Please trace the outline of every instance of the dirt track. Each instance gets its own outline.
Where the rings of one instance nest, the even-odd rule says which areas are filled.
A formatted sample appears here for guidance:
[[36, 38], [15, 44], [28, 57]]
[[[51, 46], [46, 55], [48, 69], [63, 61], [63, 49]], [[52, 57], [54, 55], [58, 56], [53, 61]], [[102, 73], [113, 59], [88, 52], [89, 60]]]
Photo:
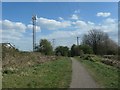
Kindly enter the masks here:
[[72, 62], [72, 71], [73, 69], [72, 76], [72, 81], [70, 85], [70, 88], [99, 88], [97, 84], [89, 74], [86, 70], [81, 64], [81, 63], [73, 58], [71, 58]]

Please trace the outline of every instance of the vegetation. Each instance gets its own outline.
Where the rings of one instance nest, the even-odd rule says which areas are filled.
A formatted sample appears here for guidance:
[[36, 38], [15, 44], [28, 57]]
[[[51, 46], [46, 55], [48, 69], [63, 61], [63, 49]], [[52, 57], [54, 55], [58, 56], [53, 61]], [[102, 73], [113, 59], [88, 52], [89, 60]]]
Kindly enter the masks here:
[[41, 55], [41, 53], [37, 52], [20, 52], [13, 48], [7, 48], [4, 46], [2, 46], [2, 51], [3, 49], [2, 54], [2, 69], [4, 70], [5, 69], [9, 69], [10, 68], [15, 69], [21, 67], [19, 68], [23, 67], [30, 66], [37, 64], [38, 64], [49, 61], [56, 60], [56, 57], [54, 56], [49, 56]]
[[118, 47], [116, 43], [112, 40], [110, 39], [108, 35], [100, 30], [92, 29], [94, 30], [90, 30], [89, 33], [84, 35], [82, 42], [84, 45], [89, 45], [93, 50], [94, 54], [101, 55], [105, 55], [105, 54], [109, 55], [113, 54], [113, 55], [117, 54], [117, 48], [118, 50], [117, 46]]
[[[118, 45], [108, 37], [108, 35], [102, 31], [93, 29], [94, 30], [90, 30], [88, 34], [84, 35], [81, 45], [75, 45], [74, 43], [70, 49], [66, 46], [60, 46], [56, 47], [55, 51], [53, 53], [53, 48], [51, 44], [48, 40], [44, 39], [41, 39], [39, 44], [36, 48], [36, 52], [20, 52], [18, 49], [14, 48], [7, 48], [4, 46], [2, 46], [2, 50], [3, 50], [2, 54], [3, 64], [2, 63], [3, 71], [2, 69], [3, 75], [3, 88], [23, 88], [21, 87], [30, 88], [68, 88], [70, 83], [71, 75], [71, 62], [68, 57], [68, 56], [80, 56], [80, 58], [77, 57], [77, 58], [88, 70], [98, 83], [102, 86], [110, 88], [114, 88], [118, 87], [118, 74], [120, 71], [116, 68], [120, 68], [120, 62], [116, 59], [120, 59], [119, 58], [117, 50]], [[60, 57], [62, 56], [67, 56], [67, 57]], [[101, 56], [96, 56], [99, 55]]]
[[66, 88], [69, 87], [70, 82], [71, 78], [71, 72], [72, 74], [71, 67], [71, 61], [70, 59], [66, 57], [62, 57], [50, 56], [41, 55], [41, 53], [37, 52], [21, 52], [13, 48], [8, 48], [4, 46], [2, 46], [3, 52], [2, 63], [3, 83], [2, 81], [3, 87], [4, 88], [57, 88], [62, 87]]
[[110, 88], [118, 88], [119, 80], [118, 82], [119, 78], [119, 74], [120, 70], [112, 66], [104, 64], [101, 62], [100, 63], [101, 57], [96, 56], [92, 56], [92, 58], [89, 57], [89, 54], [88, 56], [80, 57], [82, 58], [76, 57], [86, 68], [95, 79], [101, 86], [101, 87]]
[[[118, 48], [117, 48], [118, 46], [114, 41], [110, 39], [108, 35], [100, 30], [94, 29], [92, 30], [91, 30], [87, 33], [89, 34], [86, 34], [83, 36], [82, 43], [81, 45], [77, 45], [73, 44], [70, 49], [69, 51], [69, 48], [66, 46], [60, 46], [56, 47], [54, 54], [55, 52], [55, 55], [60, 56], [58, 55], [65, 56], [79, 56], [83, 54], [89, 54], [104, 55], [116, 55], [118, 52]], [[53, 53], [53, 49], [51, 44], [48, 40], [44, 39], [43, 38], [40, 42], [40, 43], [36, 48], [37, 51], [42, 53], [43, 54], [48, 55], [52, 55]]]
[[58, 46], [55, 50], [55, 54], [58, 56], [69, 56], [69, 49], [66, 45], [65, 47], [63, 46]]
[[89, 45], [83, 45], [85, 44], [81, 45], [80, 46], [81, 51], [82, 50], [84, 54], [93, 54], [93, 50], [92, 49]]
[[31, 66], [30, 67], [18, 68], [14, 71], [13, 72], [5, 70], [7, 71], [3, 73], [3, 80], [2, 85], [3, 83], [3, 88], [24, 88], [22, 87], [27, 88], [68, 88], [70, 84], [71, 78], [71, 60], [70, 62], [69, 58], [62, 57], [57, 60], [53, 61], [51, 61], [47, 62]]
[[77, 45], [73, 44], [71, 48], [71, 56], [79, 56], [85, 54], [92, 54], [93, 52], [92, 48], [90, 46], [86, 45]]
[[118, 55], [104, 55], [101, 61], [102, 63], [113, 66], [119, 68], [120, 68], [120, 62], [118, 58]]
[[40, 43], [36, 48], [36, 51], [40, 52], [45, 55], [52, 55], [53, 53], [53, 48], [50, 42], [46, 39], [42, 39], [41, 38]]
[[71, 56], [79, 56], [82, 51], [81, 52], [80, 47], [74, 44], [73, 44], [71, 48]]
[[92, 48], [87, 45], [77, 45], [73, 44], [71, 48], [71, 50], [68, 50], [70, 49], [66, 46], [58, 46], [55, 50], [55, 55], [60, 56], [60, 55], [63, 56], [73, 56], [71, 57], [75, 56], [79, 56], [83, 54], [89, 54], [93, 53], [93, 52]]

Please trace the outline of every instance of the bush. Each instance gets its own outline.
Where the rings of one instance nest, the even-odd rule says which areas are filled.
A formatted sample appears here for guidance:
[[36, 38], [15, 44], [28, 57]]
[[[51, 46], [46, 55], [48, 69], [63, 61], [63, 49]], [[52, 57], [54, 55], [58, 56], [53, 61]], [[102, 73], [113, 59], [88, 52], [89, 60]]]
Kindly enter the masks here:
[[91, 47], [87, 45], [80, 45], [80, 49], [85, 53], [83, 54], [93, 54], [93, 51]]
[[13, 70], [9, 70], [7, 69], [3, 71], [3, 74], [13, 74], [15, 72]]
[[120, 61], [108, 59], [109, 58], [103, 58], [101, 61], [102, 63], [112, 66], [119, 68], [120, 68]]
[[101, 57], [95, 55], [85, 54], [82, 56], [79, 57], [82, 58], [84, 60], [88, 60], [96, 62], [96, 61], [100, 61], [101, 59]]
[[60, 56], [70, 56], [70, 52], [68, 47], [66, 46], [58, 46], [55, 50], [55, 55]]
[[36, 51], [39, 52], [40, 52], [45, 55], [53, 55], [53, 48], [50, 42], [46, 39], [41, 39], [39, 44], [40, 45], [36, 46]]

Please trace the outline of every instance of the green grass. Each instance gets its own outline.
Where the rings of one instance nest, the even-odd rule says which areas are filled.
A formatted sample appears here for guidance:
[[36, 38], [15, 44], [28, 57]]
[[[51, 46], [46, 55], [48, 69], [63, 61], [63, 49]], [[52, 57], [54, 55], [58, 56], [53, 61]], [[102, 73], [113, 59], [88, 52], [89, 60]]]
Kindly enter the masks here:
[[71, 80], [71, 76], [72, 70], [71, 60], [68, 58], [63, 57], [59, 58], [59, 60], [51, 61], [40, 64], [34, 66], [23, 68], [20, 69], [20, 68], [16, 71], [12, 73], [4, 74], [3, 75], [3, 83], [2, 81], [3, 88], [68, 88]]
[[119, 77], [118, 73], [118, 69], [112, 66], [107, 65], [102, 63], [98, 61], [95, 62], [87, 60], [81, 60], [80, 58], [76, 57], [76, 59], [80, 61], [86, 68], [88, 71], [88, 73], [89, 71], [92, 77], [93, 75], [93, 77], [98, 83], [101, 87], [108, 88], [118, 88], [118, 84], [119, 82], [118, 81]]

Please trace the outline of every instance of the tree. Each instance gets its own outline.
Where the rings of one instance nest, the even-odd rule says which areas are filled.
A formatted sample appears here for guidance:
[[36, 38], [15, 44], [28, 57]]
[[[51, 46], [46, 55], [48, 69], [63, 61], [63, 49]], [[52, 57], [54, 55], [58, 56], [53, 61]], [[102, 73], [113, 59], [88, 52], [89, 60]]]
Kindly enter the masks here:
[[66, 46], [58, 46], [55, 50], [55, 54], [58, 56], [69, 56], [69, 48]]
[[46, 39], [41, 39], [39, 45], [36, 47], [37, 51], [42, 53], [43, 54], [48, 55], [52, 55], [53, 53], [53, 48], [50, 42]]
[[106, 54], [110, 55], [114, 55], [118, 54], [118, 49], [119, 45], [118, 47], [117, 42], [116, 44], [113, 40], [109, 39], [107, 43], [107, 49]]
[[93, 52], [92, 48], [90, 46], [86, 45], [82, 44], [84, 45], [80, 45], [80, 49], [82, 50], [84, 54], [92, 54]]
[[79, 55], [83, 54], [83, 52], [80, 46], [81, 45], [77, 45], [73, 44], [71, 48], [71, 54], [72, 58], [74, 56], [81, 56]]
[[[110, 52], [116, 52], [114, 51], [115, 49], [116, 45], [113, 40], [110, 39], [108, 35], [100, 30], [94, 29], [92, 30], [90, 30], [87, 35], [86, 33], [83, 37], [82, 43], [85, 45], [86, 45], [90, 46], [93, 50], [94, 54], [100, 54], [100, 55], [104, 54], [108, 54], [109, 51], [109, 54], [113, 54]], [[114, 50], [113, 49], [114, 47]]]
[[76, 48], [75, 50], [76, 46], [74, 43], [71, 48], [71, 54], [72, 58], [74, 56], [76, 56]]

